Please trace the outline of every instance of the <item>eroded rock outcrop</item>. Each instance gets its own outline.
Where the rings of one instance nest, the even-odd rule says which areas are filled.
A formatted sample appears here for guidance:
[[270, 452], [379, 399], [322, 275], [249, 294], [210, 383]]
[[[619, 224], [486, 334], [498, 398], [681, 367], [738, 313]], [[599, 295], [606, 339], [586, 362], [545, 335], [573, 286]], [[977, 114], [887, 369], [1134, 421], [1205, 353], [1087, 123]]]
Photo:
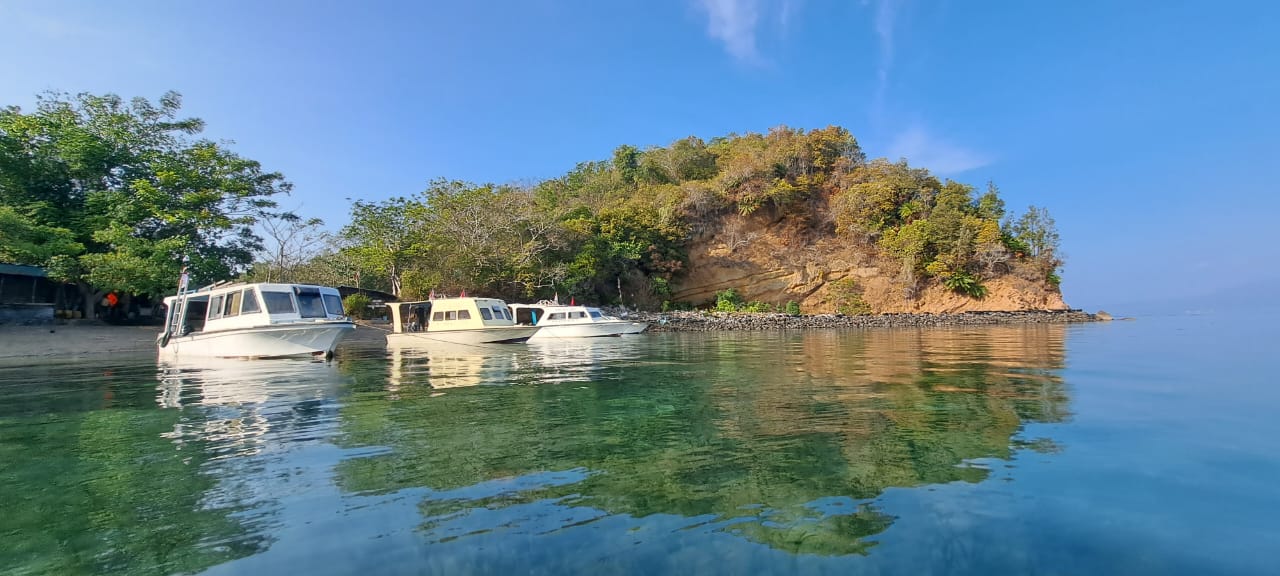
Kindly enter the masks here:
[[798, 302], [805, 313], [837, 313], [851, 285], [875, 313], [951, 313], [983, 311], [1068, 310], [1059, 290], [1037, 274], [1020, 270], [1016, 261], [1003, 263], [982, 280], [987, 295], [980, 299], [956, 293], [932, 279], [904, 279], [901, 264], [880, 254], [873, 244], [858, 244], [812, 225], [812, 220], [799, 223], [787, 218], [759, 214], [753, 217], [732, 215], [711, 224], [690, 242], [687, 273], [673, 282], [672, 300], [700, 304], [714, 301], [717, 292], [733, 288], [743, 300], [782, 305], [789, 301]]

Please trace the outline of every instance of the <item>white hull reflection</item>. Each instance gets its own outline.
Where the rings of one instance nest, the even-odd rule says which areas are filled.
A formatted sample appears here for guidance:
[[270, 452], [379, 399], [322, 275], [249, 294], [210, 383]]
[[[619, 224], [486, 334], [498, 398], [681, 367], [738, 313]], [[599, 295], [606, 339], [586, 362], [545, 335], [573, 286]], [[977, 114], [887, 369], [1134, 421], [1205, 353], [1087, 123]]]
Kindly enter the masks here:
[[298, 359], [247, 360], [202, 358], [187, 360], [160, 360], [156, 401], [163, 409], [200, 409], [199, 417], [178, 419], [171, 430], [162, 434], [178, 446], [197, 441], [200, 446], [217, 446], [218, 454], [243, 456], [259, 453], [289, 437], [301, 426], [306, 426], [317, 418], [317, 412], [337, 409], [325, 398], [336, 398], [345, 380], [332, 363]]
[[285, 358], [256, 361], [229, 358], [169, 359], [162, 358], [159, 363], [160, 383], [157, 401], [162, 407], [171, 408], [199, 405], [205, 406], [262, 404], [271, 400], [291, 401], [323, 396], [337, 387], [332, 383], [339, 377], [334, 364], [321, 361]]
[[443, 342], [434, 342], [426, 346], [416, 343], [401, 345], [389, 338], [387, 348], [390, 359], [390, 387], [393, 392], [406, 387], [426, 385], [433, 389], [444, 389], [477, 386], [485, 384], [506, 384], [514, 382], [520, 366], [519, 357], [526, 349], [522, 346], [511, 346], [497, 345], [478, 347], [474, 345]]
[[428, 386], [434, 389], [446, 389], [485, 385], [520, 385], [580, 381], [589, 381], [602, 372], [616, 369], [637, 358], [640, 341], [615, 338], [533, 340], [521, 346], [479, 346], [440, 343], [430, 346], [396, 346], [389, 340], [387, 348], [391, 363], [390, 378], [392, 390], [415, 386]]

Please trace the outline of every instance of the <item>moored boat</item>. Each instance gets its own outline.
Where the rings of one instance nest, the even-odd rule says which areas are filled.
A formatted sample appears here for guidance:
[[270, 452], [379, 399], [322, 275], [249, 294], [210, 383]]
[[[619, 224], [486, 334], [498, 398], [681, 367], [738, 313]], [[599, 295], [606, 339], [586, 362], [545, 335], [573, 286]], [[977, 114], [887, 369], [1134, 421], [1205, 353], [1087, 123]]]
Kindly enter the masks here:
[[505, 302], [499, 299], [466, 297], [456, 297], [390, 304], [393, 331], [387, 335], [388, 346], [425, 347], [435, 344], [458, 344], [469, 345], [515, 343], [524, 342], [540, 331], [537, 326], [517, 326]]
[[517, 324], [537, 326], [542, 329], [530, 340], [545, 340], [559, 338], [585, 338], [618, 336], [633, 328], [631, 322], [607, 317], [598, 308], [576, 305], [565, 305], [545, 301], [537, 304], [513, 304], [510, 308]]
[[165, 298], [166, 312], [165, 328], [157, 338], [158, 351], [162, 357], [175, 358], [183, 357], [264, 358], [299, 356], [322, 356], [331, 354], [339, 341], [354, 329], [354, 325], [344, 314], [339, 293], [335, 288], [298, 284], [253, 283], [249, 284], [218, 284], [192, 291], [180, 290], [179, 294]]
[[622, 335], [632, 335], [641, 334], [649, 328], [649, 322], [633, 321], [625, 319], [621, 319], [614, 316], [606, 316], [607, 319], [620, 320], [628, 323], [627, 328], [623, 331]]

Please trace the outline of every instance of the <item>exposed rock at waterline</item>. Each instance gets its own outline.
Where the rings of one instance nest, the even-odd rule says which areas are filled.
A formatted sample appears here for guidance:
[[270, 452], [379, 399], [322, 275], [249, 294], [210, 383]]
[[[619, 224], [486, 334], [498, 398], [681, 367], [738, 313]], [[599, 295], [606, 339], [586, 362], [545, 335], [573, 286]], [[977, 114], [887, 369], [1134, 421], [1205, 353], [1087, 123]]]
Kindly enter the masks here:
[[696, 312], [679, 312], [659, 313], [631, 312], [627, 315], [630, 319], [650, 322], [652, 332], [759, 331], [770, 330], [887, 327], [930, 327], [1014, 324], [1091, 322], [1101, 320], [1098, 316], [1078, 310], [1058, 310], [1034, 311], [969, 312], [934, 314], [900, 314], [850, 315], [828, 314], [808, 315]]

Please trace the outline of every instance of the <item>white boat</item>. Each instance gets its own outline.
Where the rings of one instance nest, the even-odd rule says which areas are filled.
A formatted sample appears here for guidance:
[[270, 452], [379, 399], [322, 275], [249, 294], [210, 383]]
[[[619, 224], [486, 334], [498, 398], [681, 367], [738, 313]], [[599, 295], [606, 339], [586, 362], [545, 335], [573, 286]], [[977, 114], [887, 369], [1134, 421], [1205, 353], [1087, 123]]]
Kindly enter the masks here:
[[540, 331], [536, 326], [517, 326], [505, 302], [498, 299], [466, 297], [440, 298], [424, 301], [389, 304], [392, 315], [393, 332], [387, 335], [388, 346], [415, 347], [426, 347], [436, 344], [458, 344], [469, 345], [515, 343], [524, 342]]
[[646, 322], [634, 321], [623, 319], [613, 316], [606, 316], [607, 319], [616, 320], [620, 320], [628, 323], [628, 327], [623, 331], [622, 335], [633, 335], [640, 334], [649, 328], [650, 324]]
[[628, 330], [633, 329], [629, 321], [607, 318], [598, 308], [576, 305], [564, 305], [545, 301], [537, 304], [513, 304], [510, 308], [517, 324], [524, 325], [537, 326], [542, 329], [530, 340], [546, 340], [560, 338], [583, 338], [619, 336]]
[[356, 327], [343, 313], [340, 295], [335, 288], [310, 285], [255, 283], [214, 285], [192, 291], [183, 290], [177, 295], [163, 299], [167, 308], [165, 329], [157, 338], [158, 353], [165, 358], [221, 357], [226, 358], [266, 358], [296, 356], [323, 356], [331, 354], [339, 341]]

